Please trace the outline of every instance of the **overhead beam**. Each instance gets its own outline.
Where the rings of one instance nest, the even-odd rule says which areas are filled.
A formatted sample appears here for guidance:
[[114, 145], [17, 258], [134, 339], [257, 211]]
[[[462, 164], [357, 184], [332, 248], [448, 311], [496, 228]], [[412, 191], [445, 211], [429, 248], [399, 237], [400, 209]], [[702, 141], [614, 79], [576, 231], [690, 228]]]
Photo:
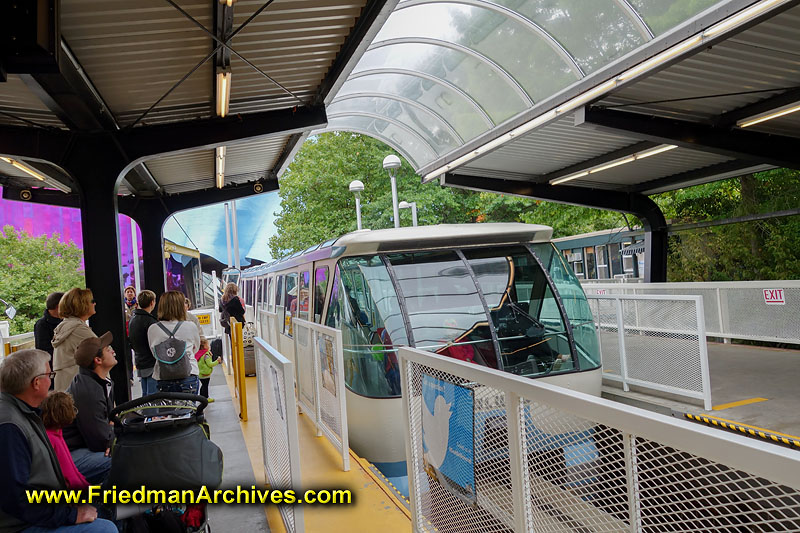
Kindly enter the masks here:
[[271, 174], [277, 178], [280, 176], [285, 167], [289, 165], [300, 148], [308, 136], [308, 132], [293, 134], [287, 142], [271, 171]]
[[712, 126], [687, 121], [663, 118], [606, 109], [584, 107], [576, 110], [576, 125], [590, 129], [624, 135], [663, 144], [672, 144], [686, 148], [712, 153], [732, 158], [741, 159], [796, 169], [800, 169], [800, 153], [797, 149], [798, 139], [733, 128]]
[[685, 187], [692, 182], [708, 177], [717, 175], [728, 174], [732, 172], [744, 171], [754, 167], [753, 161], [732, 160], [720, 163], [706, 167], [692, 170], [636, 184], [625, 189], [626, 192], [645, 193], [649, 191], [672, 187], [676, 189]]
[[80, 197], [77, 193], [66, 194], [56, 190], [40, 188], [26, 188], [9, 185], [2, 186], [2, 198], [6, 200], [17, 201], [46, 205], [75, 208], [80, 208]]
[[747, 118], [762, 114], [787, 105], [800, 102], [800, 87], [798, 87], [759, 101], [728, 112], [721, 115], [714, 121], [715, 126], [720, 127], [732, 127], [739, 121]]
[[318, 90], [314, 100], [315, 104], [326, 103], [329, 97], [335, 95], [382, 26], [400, 0], [370, 0], [363, 9], [353, 28], [341, 48]]
[[131, 161], [151, 157], [161, 154], [212, 148], [224, 144], [228, 144], [278, 134], [291, 134], [320, 128], [327, 125], [327, 117], [323, 106], [309, 107], [304, 106], [290, 109], [285, 109], [238, 115], [232, 115], [222, 118], [217, 117], [186, 122], [138, 127], [122, 130], [117, 135], [121, 146]]
[[653, 200], [641, 194], [568, 186], [555, 186], [518, 181], [494, 179], [476, 176], [471, 176], [447, 173], [443, 179], [443, 185], [485, 192], [501, 193], [574, 205], [635, 214], [641, 220], [646, 233], [645, 238], [645, 259], [646, 267], [645, 282], [666, 282], [667, 240], [666, 221], [659, 207]]

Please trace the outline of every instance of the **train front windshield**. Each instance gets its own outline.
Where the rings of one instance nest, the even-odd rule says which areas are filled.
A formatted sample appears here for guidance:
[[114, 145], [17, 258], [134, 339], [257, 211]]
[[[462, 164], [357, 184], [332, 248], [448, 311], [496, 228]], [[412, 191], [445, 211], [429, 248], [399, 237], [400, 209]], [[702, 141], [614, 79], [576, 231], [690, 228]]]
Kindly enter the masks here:
[[[407, 345], [527, 377], [540, 377], [554, 374], [595, 369], [600, 366], [599, 350], [590, 309], [578, 281], [551, 243], [527, 247], [522, 245], [492, 248], [395, 253], [343, 258], [337, 266], [326, 324], [343, 330], [346, 384], [356, 393], [373, 397], [390, 397], [401, 394], [396, 347]], [[550, 272], [551, 283], [540, 264]]]

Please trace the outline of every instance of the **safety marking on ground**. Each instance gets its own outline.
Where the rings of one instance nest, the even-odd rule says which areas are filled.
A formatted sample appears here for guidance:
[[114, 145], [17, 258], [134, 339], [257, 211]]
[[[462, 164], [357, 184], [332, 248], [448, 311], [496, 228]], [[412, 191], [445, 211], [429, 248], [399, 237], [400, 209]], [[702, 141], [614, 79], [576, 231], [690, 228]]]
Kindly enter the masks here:
[[691, 420], [742, 433], [749, 436], [787, 445], [800, 450], [800, 437], [776, 432], [757, 427], [728, 420], [716, 417], [684, 413], [685, 417]]
[[757, 397], [744, 400], [717, 405], [712, 408], [712, 410], [717, 411], [757, 403], [765, 401], [769, 401], [765, 398], [761, 398]]

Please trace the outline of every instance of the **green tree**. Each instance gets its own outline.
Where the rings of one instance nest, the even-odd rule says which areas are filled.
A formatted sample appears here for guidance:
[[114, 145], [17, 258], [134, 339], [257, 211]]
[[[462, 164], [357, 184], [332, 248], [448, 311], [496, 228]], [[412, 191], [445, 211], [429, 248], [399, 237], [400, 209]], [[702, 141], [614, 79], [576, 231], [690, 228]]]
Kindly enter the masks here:
[[[280, 193], [281, 211], [276, 214], [277, 233], [269, 240], [270, 250], [274, 257], [281, 257], [356, 229], [355, 198], [348, 188], [350, 182], [357, 179], [364, 183], [365, 189], [361, 194], [363, 228], [378, 229], [394, 227], [390, 178], [381, 165], [385, 156], [397, 153], [383, 143], [365, 135], [335, 132], [323, 134], [310, 139], [304, 145], [281, 179]], [[480, 214], [480, 195], [472, 192], [440, 187], [435, 184], [421, 184], [420, 179], [406, 161], [401, 157], [403, 163], [397, 174], [398, 201], [417, 202], [419, 224], [475, 222]], [[401, 225], [411, 225], [411, 212], [400, 210]]]
[[45, 299], [49, 293], [68, 290], [73, 287], [84, 285], [84, 275], [81, 265], [82, 251], [73, 243], [66, 244], [59, 242], [59, 237], [56, 233], [52, 237], [42, 236], [34, 238], [26, 233], [17, 231], [13, 226], [6, 225], [0, 234], [0, 297], [13, 304], [17, 311], [17, 316], [10, 322], [10, 331], [12, 335], [33, 331], [34, 322], [43, 314]]

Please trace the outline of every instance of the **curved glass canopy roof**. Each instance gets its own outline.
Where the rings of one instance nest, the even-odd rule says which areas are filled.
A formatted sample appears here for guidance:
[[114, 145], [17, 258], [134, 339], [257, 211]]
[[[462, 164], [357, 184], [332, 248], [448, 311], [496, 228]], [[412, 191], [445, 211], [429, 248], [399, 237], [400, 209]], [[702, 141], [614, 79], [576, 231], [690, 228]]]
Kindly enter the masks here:
[[535, 105], [716, 4], [719, 0], [404, 0], [400, 2], [327, 109], [329, 122], [324, 131], [355, 131], [377, 137], [402, 153], [416, 170], [449, 153], [501, 123], [530, 109]]

